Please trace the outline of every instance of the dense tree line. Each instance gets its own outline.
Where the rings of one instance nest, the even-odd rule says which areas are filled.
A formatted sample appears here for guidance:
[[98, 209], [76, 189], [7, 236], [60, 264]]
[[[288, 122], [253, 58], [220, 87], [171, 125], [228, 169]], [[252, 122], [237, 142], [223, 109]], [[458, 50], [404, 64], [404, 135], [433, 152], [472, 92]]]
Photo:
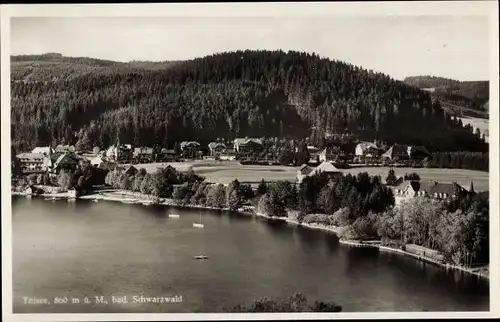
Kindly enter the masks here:
[[[403, 247], [407, 244], [415, 244], [439, 251], [447, 262], [459, 265], [469, 266], [475, 263], [487, 263], [489, 259], [489, 193], [469, 193], [466, 197], [447, 201], [420, 197], [411, 199], [394, 208], [394, 197], [391, 190], [382, 184], [379, 176], [370, 177], [367, 173], [361, 173], [356, 176], [349, 174], [329, 178], [324, 174], [305, 178], [297, 191], [292, 183], [280, 182], [269, 184], [261, 183], [263, 193], [258, 205], [258, 212], [271, 216], [287, 217], [300, 223], [316, 224], [342, 228], [338, 231], [342, 239], [382, 239], [384, 243]], [[407, 174], [407, 178], [416, 178], [415, 173]]]
[[440, 77], [428, 76], [414, 76], [405, 78], [404, 82], [410, 85], [420, 88], [433, 88], [432, 97], [440, 100], [445, 105], [452, 105], [456, 110], [456, 107], [463, 107], [474, 110], [488, 112], [488, 107], [487, 106], [489, 99], [489, 81], [459, 81]]
[[414, 198], [404, 203], [396, 209], [391, 209], [377, 218], [372, 228], [376, 227], [378, 235], [382, 238], [396, 239], [401, 240], [401, 244], [415, 244], [439, 251], [443, 254], [446, 261], [457, 265], [469, 266], [475, 262], [488, 263], [489, 259], [489, 224], [488, 193], [481, 193], [460, 202], [460, 206], [454, 206], [442, 201], [425, 198]]
[[250, 304], [239, 304], [224, 310], [229, 313], [248, 312], [327, 312], [341, 312], [342, 307], [334, 302], [315, 301], [314, 303], [310, 303], [304, 295], [300, 293], [296, 293], [289, 297], [284, 299], [278, 299], [269, 297], [265, 297], [255, 300]]
[[486, 171], [489, 171], [489, 153], [459, 151], [457, 152], [437, 152], [432, 154], [432, 157], [427, 160], [424, 165], [431, 168], [455, 168]]
[[458, 150], [487, 151], [487, 145], [445, 114], [438, 102], [433, 102], [428, 93], [379, 73], [375, 73], [343, 62], [321, 58], [316, 54], [276, 51], [238, 51], [213, 55], [188, 61], [165, 64], [165, 68], [144, 68], [139, 64], [128, 64], [81, 60], [76, 63], [60, 58], [38, 62], [36, 57], [12, 58], [18, 61], [12, 65], [12, 138], [17, 147], [24, 149], [37, 145], [85, 143], [84, 147], [90, 149], [94, 146], [108, 146], [117, 140], [140, 145], [153, 143], [163, 146], [184, 140], [199, 140], [202, 144], [220, 137], [233, 138], [237, 136], [270, 136], [302, 138], [308, 136], [319, 142], [327, 134], [347, 130], [364, 139], [380, 138], [388, 142], [424, 145], [433, 150]]

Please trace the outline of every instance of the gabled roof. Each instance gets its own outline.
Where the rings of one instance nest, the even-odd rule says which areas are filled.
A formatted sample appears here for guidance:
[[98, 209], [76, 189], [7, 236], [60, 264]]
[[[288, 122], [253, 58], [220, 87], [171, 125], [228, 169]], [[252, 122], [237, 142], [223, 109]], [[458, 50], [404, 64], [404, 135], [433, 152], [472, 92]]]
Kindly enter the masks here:
[[212, 150], [218, 147], [221, 147], [225, 149], [226, 147], [227, 146], [223, 143], [219, 142], [211, 142], [210, 144], [209, 142], [208, 148]]
[[52, 147], [48, 146], [44, 147], [35, 147], [32, 151], [31, 153], [36, 153], [45, 154], [49, 155], [48, 154], [54, 153], [54, 149]]
[[101, 156], [99, 156], [99, 155], [95, 157], [90, 160], [91, 164], [99, 164], [103, 162], [104, 161]]
[[440, 183], [433, 181], [431, 181], [423, 190], [428, 194], [432, 196], [436, 193], [441, 194], [447, 194], [448, 196], [457, 195], [468, 192], [467, 191], [467, 190], [455, 182], [451, 183]]
[[16, 157], [22, 159], [29, 159], [33, 161], [37, 161], [39, 162], [43, 161], [44, 158], [46, 158], [46, 156], [40, 153], [21, 153], [16, 156]]
[[309, 173], [310, 176], [318, 174], [321, 172], [328, 173], [341, 173], [341, 171], [334, 166], [331, 162], [326, 161], [326, 162], [321, 163], [321, 164]]
[[181, 149], [183, 149], [185, 147], [198, 147], [201, 145], [198, 142], [194, 141], [182, 141], [180, 145]]
[[321, 151], [318, 149], [320, 148], [318, 148], [314, 146], [307, 146], [307, 149], [309, 153], [313, 153]]
[[419, 191], [420, 189], [420, 183], [421, 182], [412, 180], [410, 181], [404, 181], [398, 185], [394, 187], [393, 188], [393, 189], [398, 190], [403, 190], [410, 186], [413, 191]]
[[408, 155], [408, 150], [409, 150], [408, 146], [404, 145], [394, 145], [388, 149], [387, 152], [384, 153], [383, 156], [391, 157], [394, 155], [400, 155], [405, 154], [403, 155]]
[[371, 142], [362, 142], [358, 144], [357, 144], [356, 148], [360, 147], [363, 151], [364, 150], [368, 148], [378, 149], [377, 145], [375, 143]]
[[61, 154], [54, 163], [55, 168], [56, 167], [63, 162], [76, 163], [78, 163], [79, 162], [68, 154]]
[[234, 145], [245, 145], [250, 143], [254, 143], [260, 145], [262, 145], [263, 144], [261, 139], [257, 138], [236, 138], [234, 141]]
[[127, 167], [124, 172], [128, 174], [130, 173], [133, 174], [137, 173], [139, 171], [135, 166], [131, 165]]

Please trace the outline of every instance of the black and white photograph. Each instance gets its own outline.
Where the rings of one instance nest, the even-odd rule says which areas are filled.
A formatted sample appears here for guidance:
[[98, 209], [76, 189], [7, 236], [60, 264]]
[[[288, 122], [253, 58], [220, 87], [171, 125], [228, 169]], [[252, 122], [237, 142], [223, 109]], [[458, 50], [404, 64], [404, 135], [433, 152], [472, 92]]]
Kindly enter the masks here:
[[232, 3], [63, 5], [1, 5], [2, 51], [2, 303], [5, 321], [137, 319], [143, 313], [146, 319], [251, 319], [377, 317], [498, 316], [499, 247], [498, 182], [498, 3], [493, 1], [434, 2]]

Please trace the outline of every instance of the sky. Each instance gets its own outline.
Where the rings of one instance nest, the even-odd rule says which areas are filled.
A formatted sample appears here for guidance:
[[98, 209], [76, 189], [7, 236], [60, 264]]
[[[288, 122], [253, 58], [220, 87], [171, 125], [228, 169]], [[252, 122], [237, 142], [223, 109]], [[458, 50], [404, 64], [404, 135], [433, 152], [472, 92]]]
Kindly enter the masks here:
[[364, 17], [347, 16], [306, 18], [302, 17], [222, 17], [108, 18], [47, 18], [19, 17], [11, 19], [11, 55], [57, 52], [67, 56], [82, 56], [120, 61], [143, 60], [157, 61], [190, 59], [220, 52], [242, 49], [296, 50], [316, 53], [322, 57], [339, 60], [387, 74], [396, 79], [417, 75], [430, 75], [462, 80], [489, 80], [488, 16], [434, 16], [370, 16]]

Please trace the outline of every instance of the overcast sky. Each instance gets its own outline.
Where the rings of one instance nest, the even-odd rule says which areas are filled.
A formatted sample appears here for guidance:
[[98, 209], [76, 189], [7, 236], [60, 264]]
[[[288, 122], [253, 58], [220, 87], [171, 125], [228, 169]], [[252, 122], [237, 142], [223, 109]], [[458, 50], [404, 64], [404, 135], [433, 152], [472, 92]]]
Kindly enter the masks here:
[[388, 74], [397, 80], [412, 75], [435, 75], [461, 80], [489, 80], [488, 18], [484, 16], [450, 16], [342, 17], [292, 18], [281, 17], [273, 18], [268, 17], [220, 18], [211, 17], [163, 18], [11, 18], [11, 54], [37, 54], [49, 52], [57, 52], [67, 56], [83, 56], [121, 61], [140, 60], [183, 60], [219, 52], [241, 49], [277, 49], [315, 52], [321, 56], [344, 61]]

